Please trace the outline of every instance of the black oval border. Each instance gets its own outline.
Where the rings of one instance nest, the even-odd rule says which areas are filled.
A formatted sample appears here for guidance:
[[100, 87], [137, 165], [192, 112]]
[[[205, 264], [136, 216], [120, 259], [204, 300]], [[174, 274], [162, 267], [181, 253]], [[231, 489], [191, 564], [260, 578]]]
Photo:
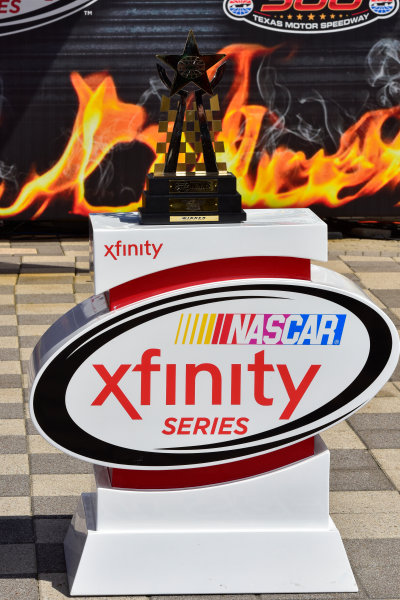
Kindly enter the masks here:
[[42, 7], [30, 12], [11, 16], [0, 19], [0, 36], [16, 34], [31, 30], [62, 19], [67, 18], [93, 4], [96, 0], [83, 0], [82, 5], [73, 7], [71, 5], [72, 0], [62, 0], [57, 7], [58, 11], [50, 5]]
[[[344, 407], [371, 385], [383, 370], [388, 362], [392, 351], [392, 336], [388, 325], [378, 312], [361, 301], [335, 291], [289, 284], [244, 284], [181, 294], [172, 298], [150, 302], [143, 306], [121, 313], [83, 334], [60, 352], [49, 364], [43, 372], [36, 386], [33, 398], [33, 410], [38, 424], [45, 434], [62, 448], [81, 457], [113, 466], [168, 467], [188, 466], [232, 460], [289, 445], [306, 438], [339, 421], [350, 413], [344, 414], [332, 421], [314, 429], [273, 442], [268, 442], [245, 448], [231, 448], [254, 441], [262, 441], [280, 434], [289, 432], [312, 423]], [[182, 304], [182, 301], [216, 292], [265, 292], [273, 290], [280, 292], [295, 292], [321, 298], [335, 302], [352, 312], [364, 323], [371, 341], [369, 354], [363, 368], [353, 381], [343, 392], [315, 411], [299, 419], [276, 428], [244, 439], [192, 447], [193, 453], [184, 453], [191, 448], [175, 448], [149, 452], [128, 449], [105, 442], [89, 434], [78, 426], [68, 414], [65, 403], [66, 389], [77, 368], [98, 348], [124, 332], [148, 321], [170, 313], [200, 305], [231, 299], [250, 299], [252, 295], [212, 298], [188, 301]], [[144, 310], [159, 308], [148, 315], [140, 315]], [[164, 307], [172, 301], [175, 305]], [[228, 444], [229, 450], [224, 449]]]

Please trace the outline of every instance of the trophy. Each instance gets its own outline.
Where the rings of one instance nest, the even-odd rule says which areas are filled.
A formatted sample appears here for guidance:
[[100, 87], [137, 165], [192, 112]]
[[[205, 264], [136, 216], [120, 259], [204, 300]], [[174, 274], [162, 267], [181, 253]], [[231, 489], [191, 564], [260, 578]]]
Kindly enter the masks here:
[[[162, 96], [158, 133], [157, 156], [154, 173], [147, 174], [142, 206], [139, 210], [141, 224], [163, 224], [215, 222], [232, 223], [246, 220], [246, 213], [242, 210], [240, 194], [236, 191], [236, 177], [227, 171], [224, 150], [224, 142], [217, 139], [222, 129], [218, 96], [213, 92], [223, 76], [226, 63], [221, 63], [210, 82], [207, 71], [225, 58], [224, 54], [204, 55], [200, 54], [193, 31], [190, 31], [182, 55], [157, 55], [157, 59], [175, 71], [175, 78], [171, 81], [164, 66], [157, 63], [158, 75], [169, 91], [169, 96]], [[209, 95], [209, 108], [204, 107], [204, 94]]]

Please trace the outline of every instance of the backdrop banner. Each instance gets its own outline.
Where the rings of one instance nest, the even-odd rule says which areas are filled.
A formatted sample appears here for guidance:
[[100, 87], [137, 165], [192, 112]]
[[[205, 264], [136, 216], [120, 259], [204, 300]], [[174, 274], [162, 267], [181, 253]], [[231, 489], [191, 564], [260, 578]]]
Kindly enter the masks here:
[[399, 0], [203, 0], [146, 0], [0, 0], [0, 219], [35, 220], [86, 219], [89, 213], [136, 211], [140, 206], [146, 175], [155, 169], [160, 101], [166, 90], [157, 74], [155, 54], [180, 54], [189, 29], [193, 29], [202, 54], [227, 54], [226, 74], [218, 88], [221, 107], [221, 128], [215, 139], [224, 143], [228, 169], [235, 175], [244, 208], [310, 207], [321, 216], [371, 218], [390, 217], [400, 221], [398, 198], [400, 179], [400, 32]]

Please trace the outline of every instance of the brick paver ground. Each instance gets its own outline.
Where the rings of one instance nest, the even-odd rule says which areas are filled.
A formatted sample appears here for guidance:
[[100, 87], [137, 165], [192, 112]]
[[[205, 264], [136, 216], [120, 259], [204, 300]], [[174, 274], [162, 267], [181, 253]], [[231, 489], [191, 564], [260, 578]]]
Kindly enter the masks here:
[[[31, 423], [28, 411], [27, 364], [33, 347], [47, 327], [76, 303], [92, 294], [92, 282], [88, 270], [88, 243], [84, 240], [37, 239], [0, 241], [0, 599], [57, 600], [68, 597], [62, 542], [80, 493], [91, 490], [93, 483], [91, 466], [59, 452], [40, 437]], [[262, 595], [260, 600], [347, 599], [399, 600], [400, 594], [400, 371], [398, 366], [391, 380], [367, 406], [354, 416], [323, 434], [324, 439], [331, 451], [331, 514], [342, 535], [360, 590], [358, 594], [318, 595]], [[329, 267], [354, 279], [400, 328], [400, 241], [349, 240], [331, 240]], [[256, 600], [256, 595], [235, 597]]]

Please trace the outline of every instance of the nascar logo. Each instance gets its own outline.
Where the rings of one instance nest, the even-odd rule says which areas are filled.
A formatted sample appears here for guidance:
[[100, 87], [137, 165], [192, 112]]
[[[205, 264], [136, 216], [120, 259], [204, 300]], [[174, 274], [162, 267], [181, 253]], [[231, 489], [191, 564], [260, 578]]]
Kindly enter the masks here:
[[346, 314], [190, 314], [181, 314], [174, 344], [252, 345], [320, 345], [340, 345], [346, 319]]

